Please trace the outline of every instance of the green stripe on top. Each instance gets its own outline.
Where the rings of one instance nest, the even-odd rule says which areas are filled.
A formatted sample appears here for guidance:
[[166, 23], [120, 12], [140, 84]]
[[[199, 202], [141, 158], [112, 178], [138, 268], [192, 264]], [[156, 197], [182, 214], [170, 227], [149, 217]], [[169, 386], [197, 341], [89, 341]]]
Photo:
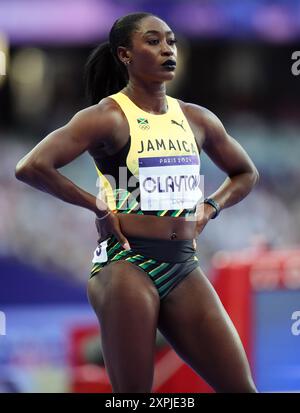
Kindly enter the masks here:
[[185, 209], [181, 209], [174, 211], [171, 215], [172, 217], [176, 217], [180, 216], [180, 215], [184, 210]]
[[159, 210], [161, 211], [157, 211], [157, 216], [162, 216], [166, 214], [168, 210]]
[[121, 209], [129, 197], [130, 195], [130, 193], [128, 193], [124, 198], [122, 201], [121, 200], [117, 206], [117, 209]]
[[129, 213], [139, 205], [137, 201], [134, 199], [129, 203], [128, 208], [128, 213]]
[[118, 201], [116, 207], [118, 209], [120, 209], [126, 199], [130, 196], [130, 192], [126, 191], [119, 191], [115, 193], [115, 197]]
[[[140, 204], [134, 199], [130, 201], [129, 200], [128, 207], [127, 209], [123, 209], [119, 212], [126, 214], [127, 214], [131, 213], [133, 209], [134, 209]], [[139, 212], [136, 213], [142, 214], [144, 213], [140, 210]]]
[[[155, 213], [150, 215], [159, 216], [170, 216], [175, 217], [184, 216], [186, 217], [194, 214], [194, 211], [188, 211], [185, 209], [180, 209], [178, 210], [161, 210], [155, 211], [153, 212]], [[134, 200], [132, 200], [129, 205], [129, 209], [122, 209], [118, 210], [118, 213], [121, 213], [128, 214], [132, 212], [137, 214], [140, 215], [145, 215], [143, 211], [139, 209], [140, 210], [136, 210], [137, 205], [138, 207], [138, 202]], [[120, 207], [118, 206], [117, 210]]]

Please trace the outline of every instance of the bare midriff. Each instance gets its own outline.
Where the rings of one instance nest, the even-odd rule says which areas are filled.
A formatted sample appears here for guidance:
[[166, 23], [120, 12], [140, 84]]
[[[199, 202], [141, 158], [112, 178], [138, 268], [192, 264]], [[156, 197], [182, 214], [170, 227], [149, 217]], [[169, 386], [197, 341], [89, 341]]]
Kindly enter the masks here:
[[167, 239], [182, 240], [193, 239], [195, 235], [195, 229], [196, 223], [195, 218], [190, 217], [189, 219], [182, 217], [161, 217], [148, 215], [126, 214], [119, 213], [118, 216], [120, 220], [121, 229], [125, 236], [152, 238]]

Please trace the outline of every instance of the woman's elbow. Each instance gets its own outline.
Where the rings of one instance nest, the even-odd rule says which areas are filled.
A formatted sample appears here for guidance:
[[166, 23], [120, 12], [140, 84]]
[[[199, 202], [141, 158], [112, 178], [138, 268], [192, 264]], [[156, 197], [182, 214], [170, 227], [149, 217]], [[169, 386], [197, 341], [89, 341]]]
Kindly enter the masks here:
[[28, 182], [31, 181], [36, 173], [36, 171], [40, 170], [42, 166], [37, 162], [36, 161], [32, 161], [22, 158], [17, 164], [15, 170], [15, 177], [19, 180], [24, 182]]
[[22, 158], [17, 164], [15, 168], [15, 176], [18, 180], [22, 181], [26, 180], [26, 176], [28, 176], [30, 168], [28, 162], [25, 162]]
[[249, 169], [245, 176], [247, 184], [245, 184], [248, 188], [250, 191], [256, 186], [259, 181], [260, 178], [259, 173], [255, 166], [253, 166], [250, 171]]

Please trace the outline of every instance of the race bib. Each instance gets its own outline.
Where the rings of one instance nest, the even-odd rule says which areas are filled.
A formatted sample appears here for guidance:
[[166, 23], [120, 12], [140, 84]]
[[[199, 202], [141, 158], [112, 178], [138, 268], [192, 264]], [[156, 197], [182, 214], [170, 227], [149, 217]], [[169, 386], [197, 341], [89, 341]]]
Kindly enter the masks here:
[[159, 157], [139, 158], [139, 176], [141, 203], [141, 210], [172, 210], [193, 208], [202, 196], [200, 174], [200, 161], [198, 156], [192, 155], [184, 155], [180, 156], [165, 156]]
[[107, 253], [107, 246], [108, 240], [104, 240], [98, 245], [94, 252], [92, 263], [100, 263], [105, 262], [108, 260]]

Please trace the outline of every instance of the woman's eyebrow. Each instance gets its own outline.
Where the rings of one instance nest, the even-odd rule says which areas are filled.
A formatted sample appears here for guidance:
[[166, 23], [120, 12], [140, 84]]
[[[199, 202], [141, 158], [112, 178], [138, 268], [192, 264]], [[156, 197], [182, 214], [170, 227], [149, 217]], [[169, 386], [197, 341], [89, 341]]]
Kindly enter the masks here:
[[[149, 30], [142, 35], [145, 36], [151, 34], [156, 34], [156, 35], [161, 33], [160, 31], [154, 30]], [[175, 34], [170, 30], [165, 32], [166, 35], [173, 34]]]

